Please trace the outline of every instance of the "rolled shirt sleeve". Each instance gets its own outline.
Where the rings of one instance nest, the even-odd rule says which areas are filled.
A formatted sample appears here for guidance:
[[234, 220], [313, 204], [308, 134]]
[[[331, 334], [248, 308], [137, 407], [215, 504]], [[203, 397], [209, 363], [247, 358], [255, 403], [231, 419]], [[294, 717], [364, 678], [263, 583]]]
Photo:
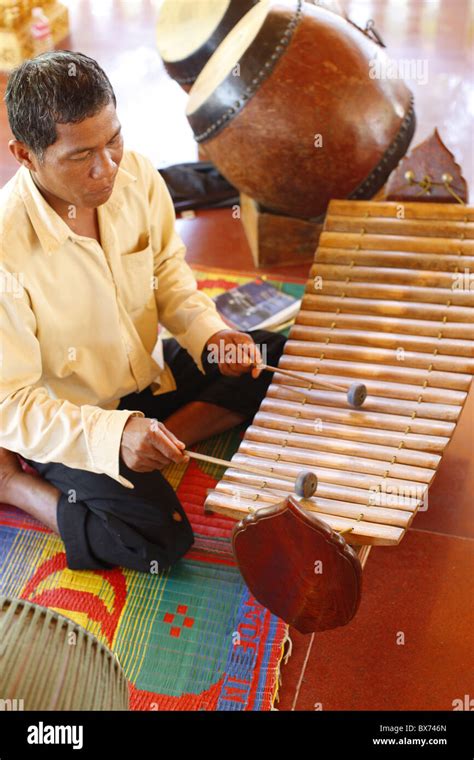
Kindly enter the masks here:
[[45, 387], [41, 386], [42, 368], [40, 344], [35, 334], [35, 316], [29, 304], [28, 296], [24, 290], [20, 298], [4, 292], [0, 303], [0, 445], [25, 457], [40, 462], [58, 462], [70, 467], [108, 475], [126, 487], [133, 488], [133, 484], [119, 474], [119, 460], [121, 439], [124, 426], [131, 415], [145, 416], [140, 411], [118, 410], [106, 410], [96, 406], [86, 405], [78, 406], [66, 400], [52, 398]]
[[160, 322], [190, 354], [201, 372], [204, 372], [202, 361], [202, 353], [206, 343], [216, 332], [230, 328], [219, 315], [212, 299], [198, 289], [196, 281], [191, 269], [185, 261], [185, 246], [175, 229], [175, 213], [171, 197], [163, 179], [150, 162], [146, 160], [150, 209], [150, 237], [154, 256], [155, 296]]

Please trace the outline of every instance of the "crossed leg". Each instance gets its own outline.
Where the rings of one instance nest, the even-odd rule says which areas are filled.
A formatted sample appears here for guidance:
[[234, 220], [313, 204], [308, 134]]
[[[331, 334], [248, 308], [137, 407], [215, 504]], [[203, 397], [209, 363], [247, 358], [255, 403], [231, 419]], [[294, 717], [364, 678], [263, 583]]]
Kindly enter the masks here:
[[[0, 502], [18, 507], [58, 534], [57, 509], [61, 491], [46, 480], [23, 471], [16, 454], [0, 447]], [[243, 416], [221, 407], [203, 402], [190, 402], [170, 416], [164, 423], [188, 447], [207, 437], [220, 433], [242, 422]], [[203, 428], [203, 419], [207, 420]], [[178, 514], [176, 519], [181, 519]]]
[[[69, 468], [63, 465], [28, 462], [45, 477], [39, 478], [23, 471], [15, 454], [0, 447], [0, 502], [8, 503], [18, 507], [37, 519], [62, 537], [66, 546], [69, 566], [79, 570], [94, 567], [111, 567], [119, 564], [137, 569], [146, 569], [150, 559], [160, 555], [160, 567], [176, 560], [192, 545], [192, 529], [176, 494], [161, 473], [133, 473], [120, 462], [120, 466], [126, 470], [125, 476], [135, 484], [135, 489], [127, 489], [112, 478]], [[189, 389], [184, 398], [177, 393], [170, 401], [171, 394], [155, 397], [148, 390], [122, 398], [121, 408], [131, 409], [142, 408], [147, 417], [157, 416], [188, 447], [252, 418], [269, 382], [269, 378], [255, 381], [248, 376], [238, 380], [220, 377], [216, 369], [212, 369], [210, 378], [204, 380], [187, 353], [171, 340], [167, 347], [169, 362], [181, 388]], [[255, 342], [266, 340], [269, 350], [269, 361], [275, 366], [283, 349], [284, 336], [261, 331], [254, 331]], [[67, 492], [76, 488], [84, 494], [76, 504], [68, 504]]]

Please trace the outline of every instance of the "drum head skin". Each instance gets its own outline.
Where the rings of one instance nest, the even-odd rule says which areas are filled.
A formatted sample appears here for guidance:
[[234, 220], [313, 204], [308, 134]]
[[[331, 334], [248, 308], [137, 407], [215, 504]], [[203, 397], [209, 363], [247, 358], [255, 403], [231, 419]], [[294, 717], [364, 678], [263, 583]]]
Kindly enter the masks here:
[[181, 84], [190, 86], [195, 80], [206, 63], [219, 45], [243, 15], [253, 7], [258, 0], [164, 0], [161, 7], [156, 30], [158, 51], [170, 76]]

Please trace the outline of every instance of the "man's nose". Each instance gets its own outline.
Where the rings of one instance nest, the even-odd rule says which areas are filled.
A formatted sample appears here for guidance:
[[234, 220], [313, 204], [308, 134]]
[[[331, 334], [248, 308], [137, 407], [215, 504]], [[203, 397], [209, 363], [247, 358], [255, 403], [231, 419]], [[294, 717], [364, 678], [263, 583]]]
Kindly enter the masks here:
[[109, 153], [105, 152], [102, 154], [98, 154], [91, 169], [90, 176], [94, 179], [102, 179], [107, 178], [112, 180], [116, 170], [116, 165]]

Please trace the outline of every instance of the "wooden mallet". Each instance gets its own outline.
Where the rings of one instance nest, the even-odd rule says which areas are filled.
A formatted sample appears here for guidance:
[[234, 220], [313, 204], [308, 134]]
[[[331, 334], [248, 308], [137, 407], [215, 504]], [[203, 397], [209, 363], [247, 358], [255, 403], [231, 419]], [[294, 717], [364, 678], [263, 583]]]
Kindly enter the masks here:
[[317, 386], [331, 390], [346, 392], [348, 403], [355, 408], [361, 407], [367, 396], [367, 389], [364, 383], [356, 382], [352, 383], [348, 388], [329, 382], [315, 378], [310, 379], [299, 373], [265, 364], [258, 364], [257, 368], [273, 372], [277, 372], [283, 375], [302, 381], [309, 384], [309, 390], [313, 386]]
[[[296, 478], [278, 473], [273, 473], [275, 477], [292, 483], [297, 496], [304, 498], [310, 498], [316, 491], [318, 483], [317, 477], [315, 473], [311, 471], [301, 471]], [[183, 454], [188, 456], [193, 459], [198, 460], [225, 467], [229, 467], [246, 472], [263, 476], [261, 469], [255, 466], [240, 463], [218, 458], [184, 449]]]

